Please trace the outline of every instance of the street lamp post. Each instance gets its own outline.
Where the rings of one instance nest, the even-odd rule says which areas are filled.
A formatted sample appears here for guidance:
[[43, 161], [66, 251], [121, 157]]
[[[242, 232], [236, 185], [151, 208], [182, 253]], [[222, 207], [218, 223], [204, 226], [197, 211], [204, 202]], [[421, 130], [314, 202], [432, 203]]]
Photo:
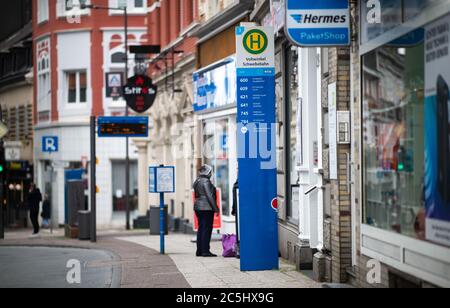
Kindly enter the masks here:
[[[124, 37], [125, 45], [125, 81], [129, 80], [128, 79], [129, 68], [128, 63], [128, 11], [127, 6], [121, 7], [115, 7], [101, 6], [90, 4], [81, 4], [79, 9], [107, 10], [111, 10], [122, 11], [124, 14], [124, 31], [125, 39]], [[126, 137], [126, 167], [125, 186], [126, 184], [125, 193], [126, 221], [126, 230], [130, 230], [130, 182], [130, 168], [129, 145], [129, 137]], [[125, 116], [128, 117], [129, 115], [129, 109], [127, 105], [125, 111]]]

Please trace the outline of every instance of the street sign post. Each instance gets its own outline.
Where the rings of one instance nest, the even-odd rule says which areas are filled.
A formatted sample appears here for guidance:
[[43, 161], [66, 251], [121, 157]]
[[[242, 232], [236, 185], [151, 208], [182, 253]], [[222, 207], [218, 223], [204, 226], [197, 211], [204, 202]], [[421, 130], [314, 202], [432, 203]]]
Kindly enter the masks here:
[[292, 43], [298, 46], [307, 47], [336, 46], [349, 46], [351, 42], [350, 27], [350, 1], [346, 0], [286, 0], [286, 25], [285, 29], [287, 36]]
[[236, 31], [237, 53], [236, 57], [237, 79], [238, 130], [239, 198], [239, 219], [241, 246], [241, 270], [246, 271], [273, 270], [279, 268], [278, 249], [278, 219], [276, 206], [277, 190], [276, 148], [275, 87], [275, 53], [274, 30], [270, 27], [237, 27]]
[[158, 167], [149, 167], [149, 193], [160, 193], [160, 253], [165, 255], [165, 206], [164, 197], [165, 193], [175, 193], [175, 167], [171, 166], [166, 166], [162, 165]]

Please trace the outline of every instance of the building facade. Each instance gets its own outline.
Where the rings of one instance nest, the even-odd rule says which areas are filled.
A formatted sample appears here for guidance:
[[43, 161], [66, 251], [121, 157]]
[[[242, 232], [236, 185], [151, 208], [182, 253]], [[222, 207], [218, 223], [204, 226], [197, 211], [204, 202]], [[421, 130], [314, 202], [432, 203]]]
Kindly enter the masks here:
[[[383, 1], [377, 16], [366, 1], [359, 1], [353, 13], [360, 21], [357, 32], [359, 44], [354, 44], [351, 55], [353, 139], [352, 146], [352, 160], [354, 164], [354, 196], [352, 200], [355, 218], [353, 228], [356, 243], [353, 254], [356, 260], [357, 286], [400, 287], [449, 287], [450, 253], [448, 200], [446, 190], [449, 171], [447, 164], [449, 153], [448, 89], [446, 85], [450, 79], [450, 58], [448, 54], [449, 47], [450, 3], [446, 1], [388, 1]], [[370, 284], [367, 278], [373, 268], [374, 261], [381, 263], [380, 284]]]
[[193, 108], [196, 116], [196, 127], [194, 148], [198, 163], [211, 165], [214, 171], [213, 180], [220, 193], [220, 203], [222, 218], [222, 234], [236, 233], [236, 220], [232, 213], [233, 187], [238, 177], [237, 142], [237, 107], [236, 103], [237, 95], [236, 87], [237, 81], [235, 59], [236, 50], [235, 29], [241, 22], [247, 22], [254, 5], [254, 1], [219, 1], [213, 6], [214, 1], [206, 1], [200, 4], [199, 9], [200, 24], [191, 35], [198, 37], [196, 70], [192, 77], [194, 94]]
[[[235, 219], [231, 214], [232, 188], [237, 178], [236, 117], [235, 67], [234, 62], [235, 47], [234, 28], [241, 21], [247, 21], [254, 1], [166, 1], [159, 1], [159, 8], [150, 14], [150, 42], [155, 45], [161, 45], [161, 54], [152, 56], [149, 61], [149, 72], [159, 89], [155, 105], [148, 113], [154, 126], [150, 137], [147, 141], [140, 140], [136, 142], [142, 161], [147, 157], [146, 165], [174, 165], [176, 169], [176, 193], [167, 195], [167, 204], [170, 216], [176, 221], [172, 227], [183, 232], [193, 232], [195, 228], [194, 220], [192, 186], [202, 164], [210, 164], [214, 169], [214, 182], [221, 191], [222, 223], [221, 233], [235, 233]], [[157, 195], [149, 195], [141, 200], [141, 215], [145, 215], [148, 207], [160, 203]], [[202, 102], [208, 98], [200, 90], [215, 82], [216, 89], [209, 94], [210, 104]], [[147, 191], [147, 173], [144, 179], [140, 177], [141, 189]]]
[[[51, 197], [55, 224], [67, 224], [67, 182], [75, 180], [84, 181], [86, 190], [87, 184], [90, 147], [90, 137], [89, 120], [91, 116], [115, 116], [125, 115], [125, 100], [111, 97], [106, 88], [108, 73], [115, 73], [124, 80], [125, 70], [125, 61], [129, 62], [129, 76], [133, 75], [137, 55], [129, 55], [126, 60], [124, 33], [124, 19], [123, 12], [118, 10], [81, 8], [80, 4], [93, 4], [103, 7], [117, 8], [127, 5], [129, 14], [128, 22], [129, 28], [128, 41], [130, 45], [147, 44], [148, 21], [146, 1], [124, 1], [114, 0], [80, 1], [67, 2], [58, 0], [33, 0], [33, 10], [34, 78], [34, 156], [36, 168], [35, 179], [40, 189]], [[125, 180], [123, 176], [125, 169], [125, 139], [97, 139], [97, 165], [98, 204], [98, 225], [103, 226], [125, 226]], [[138, 195], [136, 147], [130, 141], [131, 173], [130, 189], [133, 217], [137, 214]]]
[[196, 39], [189, 36], [189, 32], [196, 27], [198, 20], [198, 2], [194, 0], [185, 0], [179, 1], [165, 0], [163, 1], [150, 1], [148, 5], [156, 7], [149, 15], [148, 31], [150, 45], [161, 45], [161, 54], [150, 55], [148, 62], [148, 73], [158, 87], [158, 94], [154, 105], [148, 112], [151, 125], [149, 138], [133, 141], [138, 148], [139, 162], [139, 185], [140, 189], [139, 210], [140, 216], [146, 216], [149, 206], [159, 206], [159, 195], [148, 194], [148, 167], [161, 165], [176, 166], [176, 194], [167, 194], [166, 199], [172, 227], [182, 231], [192, 231], [192, 220], [193, 222], [191, 184], [196, 174], [193, 156], [193, 144], [194, 116], [192, 110], [193, 93], [191, 76], [195, 69]]
[[366, 1], [351, 2], [352, 24], [352, 45], [348, 48], [300, 48], [291, 45], [284, 35], [284, 1], [257, 1], [250, 19], [258, 24], [274, 26], [277, 45], [277, 107], [279, 131], [278, 138], [278, 179], [280, 242], [280, 255], [298, 264], [299, 270], [312, 268], [316, 279], [320, 281], [350, 284], [367, 287], [413, 287], [448, 286], [448, 269], [450, 258], [448, 247], [448, 215], [445, 189], [448, 170], [444, 156], [448, 157], [447, 81], [448, 69], [448, 1], [417, 1], [407, 4], [401, 1], [381, 1], [381, 7], [372, 6]]
[[33, 131], [32, 127], [33, 82], [32, 41], [31, 8], [31, 1], [16, 1], [6, 4], [5, 10], [0, 13], [2, 20], [7, 21], [0, 31], [0, 102], [2, 113], [2, 119], [8, 128], [9, 132], [3, 139], [7, 163], [2, 167], [5, 180], [4, 185], [4, 195], [6, 207], [7, 224], [12, 227], [17, 226], [24, 227], [27, 223], [27, 209], [25, 203], [29, 186], [33, 179]]

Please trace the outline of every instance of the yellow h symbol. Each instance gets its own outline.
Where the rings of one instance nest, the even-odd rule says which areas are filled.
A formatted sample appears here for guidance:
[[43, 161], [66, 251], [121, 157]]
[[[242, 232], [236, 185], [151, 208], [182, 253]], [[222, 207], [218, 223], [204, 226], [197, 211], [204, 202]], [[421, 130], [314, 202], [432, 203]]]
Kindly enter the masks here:
[[[262, 43], [262, 39], [261, 35], [257, 34], [254, 34], [250, 36], [250, 47], [251, 49], [256, 49], [257, 50], [261, 49]], [[257, 47], [255, 48], [255, 44]]]

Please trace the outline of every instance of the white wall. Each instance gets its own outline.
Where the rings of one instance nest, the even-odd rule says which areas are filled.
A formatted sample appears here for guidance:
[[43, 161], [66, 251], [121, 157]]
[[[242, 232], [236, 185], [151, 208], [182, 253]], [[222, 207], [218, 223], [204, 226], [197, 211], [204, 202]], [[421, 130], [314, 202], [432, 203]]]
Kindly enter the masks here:
[[[60, 121], [77, 121], [90, 115], [92, 103], [91, 70], [91, 36], [90, 32], [87, 31], [83, 32], [75, 32], [61, 33], [57, 35], [57, 53], [58, 65], [57, 69], [58, 81], [58, 108]], [[64, 90], [65, 80], [64, 72], [71, 70], [86, 70], [88, 87], [87, 90], [87, 103], [83, 104], [78, 104], [70, 106], [67, 104]]]
[[[53, 204], [57, 217], [53, 217], [62, 225], [64, 222], [64, 173], [67, 163], [72, 162], [80, 162], [83, 156], [90, 157], [90, 130], [88, 124], [80, 125], [57, 127], [53, 127], [45, 129], [39, 129], [35, 131], [35, 144], [34, 148], [35, 158], [37, 162], [48, 160], [54, 163], [56, 175], [54, 181], [55, 185], [53, 188]], [[99, 227], [107, 227], [116, 225], [121, 226], [125, 225], [124, 221], [113, 221], [112, 200], [112, 179], [111, 160], [124, 160], [125, 156], [125, 139], [115, 138], [101, 139], [97, 138], [97, 156], [99, 160], [96, 173], [97, 185], [101, 191], [97, 196], [97, 220]], [[51, 154], [42, 153], [42, 136], [58, 136], [59, 140], [59, 152]], [[137, 159], [137, 148], [130, 142], [130, 159]], [[37, 175], [37, 183], [40, 188], [43, 184], [41, 183], [42, 177]]]

